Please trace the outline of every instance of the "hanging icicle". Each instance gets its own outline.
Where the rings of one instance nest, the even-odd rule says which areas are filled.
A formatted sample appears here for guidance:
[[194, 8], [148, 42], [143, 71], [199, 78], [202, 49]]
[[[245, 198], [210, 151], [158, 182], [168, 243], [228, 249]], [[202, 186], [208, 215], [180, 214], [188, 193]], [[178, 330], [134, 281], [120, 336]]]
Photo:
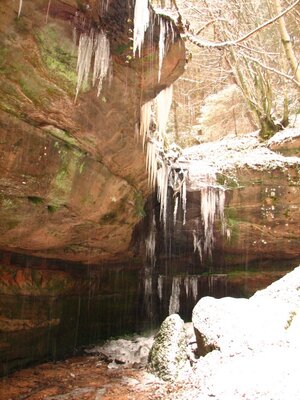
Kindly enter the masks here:
[[[222, 223], [222, 226], [224, 226], [224, 214], [225, 192], [224, 188], [209, 186], [205, 187], [201, 190], [201, 213], [204, 229], [204, 252], [211, 257], [214, 240], [214, 225], [216, 214], [220, 219]], [[225, 228], [222, 228], [223, 233]]]
[[110, 54], [110, 48], [109, 41], [103, 32], [96, 32], [92, 29], [89, 33], [90, 34], [84, 33], [80, 35], [78, 50], [77, 69], [77, 80], [76, 95], [76, 99], [83, 84], [87, 84], [91, 68], [92, 58], [94, 57], [92, 84], [95, 85], [98, 79], [98, 85], [97, 96], [100, 95], [104, 78], [108, 75], [111, 63]]
[[147, 143], [146, 164], [146, 169], [148, 176], [148, 181], [149, 187], [155, 190], [155, 188], [157, 177], [157, 164], [156, 147], [155, 143], [148, 141]]
[[169, 177], [171, 169], [171, 167], [165, 163], [161, 163], [161, 167], [157, 170], [156, 178], [157, 176], [157, 195], [158, 201], [160, 204], [160, 219], [163, 223], [163, 225], [166, 229], [167, 215], [167, 207], [168, 195]]
[[160, 27], [159, 46], [159, 59], [158, 78], [159, 83], [161, 78], [161, 73], [163, 61], [165, 54], [165, 50], [166, 30], [166, 24], [165, 20], [161, 17], [160, 18]]
[[163, 279], [164, 279], [162, 275], [159, 275], [158, 277], [157, 288], [159, 300], [162, 301], [163, 295]]
[[134, 15], [134, 23], [133, 46], [133, 53], [135, 58], [137, 50], [140, 58], [141, 56], [141, 51], [144, 41], [145, 33], [149, 25], [150, 19], [150, 14], [148, 6], [148, 0], [136, 0], [135, 4]]
[[157, 128], [159, 140], [163, 140], [166, 134], [166, 131], [169, 114], [171, 107], [173, 96], [173, 86], [171, 85], [159, 93], [156, 98], [157, 114]]
[[176, 313], [179, 313], [180, 309], [180, 289], [181, 279], [182, 278], [174, 276], [172, 282], [172, 290], [170, 299], [169, 304], [169, 315]]
[[150, 225], [150, 230], [148, 236], [145, 241], [146, 253], [146, 257], [150, 262], [151, 268], [155, 267], [156, 258], [155, 254], [156, 244], [156, 227], [155, 214], [153, 210], [152, 213], [152, 217]]
[[18, 18], [20, 18], [21, 13], [23, 4], [23, 0], [19, 0], [19, 7], [18, 14]]
[[152, 109], [153, 101], [150, 101], [142, 105], [140, 115], [140, 135], [142, 138], [143, 145], [143, 149], [144, 149], [147, 136], [148, 137], [149, 137], [150, 131], [151, 118], [152, 114]]
[[104, 33], [99, 32], [95, 39], [95, 58], [94, 62], [93, 81], [93, 87], [98, 79], [98, 87], [97, 96], [99, 96], [102, 88], [103, 80], [107, 75], [110, 63], [110, 50], [109, 41]]

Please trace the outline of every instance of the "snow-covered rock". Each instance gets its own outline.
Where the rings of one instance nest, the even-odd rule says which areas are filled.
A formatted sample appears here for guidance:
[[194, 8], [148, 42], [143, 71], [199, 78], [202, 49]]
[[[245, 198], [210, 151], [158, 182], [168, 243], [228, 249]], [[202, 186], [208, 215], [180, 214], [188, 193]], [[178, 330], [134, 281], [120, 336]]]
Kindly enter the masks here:
[[187, 360], [186, 334], [184, 325], [184, 321], [180, 318], [178, 314], [172, 314], [165, 319], [160, 328], [160, 329], [155, 338], [154, 343], [150, 351], [148, 365], [149, 370], [156, 375], [165, 380], [171, 380], [175, 379], [183, 368], [185, 367]]
[[213, 350], [219, 350], [223, 353], [237, 354], [248, 350], [257, 351], [270, 346], [282, 346], [291, 341], [298, 340], [294, 333], [298, 331], [300, 304], [300, 266], [267, 288], [258, 292], [248, 300], [231, 298], [215, 299], [211, 297], [204, 297], [198, 302], [193, 311], [193, 322], [196, 334], [199, 356], [204, 355]]

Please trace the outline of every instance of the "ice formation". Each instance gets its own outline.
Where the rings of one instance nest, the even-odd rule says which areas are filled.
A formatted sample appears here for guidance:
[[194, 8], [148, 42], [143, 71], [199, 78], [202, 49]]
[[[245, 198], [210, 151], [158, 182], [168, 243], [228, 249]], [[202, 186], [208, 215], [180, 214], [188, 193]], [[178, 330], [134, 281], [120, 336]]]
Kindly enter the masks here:
[[146, 251], [146, 256], [149, 261], [150, 261], [152, 267], [156, 266], [155, 265], [156, 259], [155, 255], [156, 241], [156, 228], [155, 213], [153, 212], [152, 218], [150, 226], [150, 231], [145, 241]]
[[103, 79], [107, 76], [110, 64], [110, 48], [109, 41], [103, 32], [96, 32], [92, 29], [88, 34], [83, 32], [80, 36], [78, 49], [77, 70], [77, 76], [76, 99], [83, 84], [87, 84], [90, 72], [93, 57], [94, 57], [93, 74], [92, 82], [94, 87], [98, 79], [98, 87], [97, 96], [99, 96], [102, 88]]
[[98, 87], [97, 96], [99, 96], [102, 88], [103, 79], [107, 76], [110, 63], [110, 48], [109, 41], [103, 32], [101, 32], [96, 35], [95, 42], [95, 58], [94, 62], [93, 81], [93, 87], [98, 79]]
[[134, 23], [133, 46], [133, 54], [135, 57], [137, 50], [140, 58], [141, 56], [141, 51], [144, 40], [145, 33], [149, 25], [150, 21], [150, 14], [148, 6], [148, 0], [136, 0], [135, 4], [134, 15]]
[[160, 92], [157, 96], [155, 100], [156, 101], [157, 115], [157, 128], [159, 140], [163, 140], [165, 136], [166, 132], [167, 124], [171, 107], [173, 96], [173, 87], [171, 84], [170, 86]]
[[19, 18], [21, 14], [23, 2], [23, 0], [19, 0], [19, 4], [18, 17]]
[[193, 240], [194, 252], [196, 252], [197, 251], [199, 255], [200, 261], [202, 261], [202, 247], [201, 242], [202, 244], [201, 238], [199, 238], [198, 234], [194, 229], [193, 234]]
[[172, 173], [170, 179], [169, 185], [173, 188], [174, 205], [173, 218], [174, 225], [176, 224], [177, 218], [178, 207], [180, 202], [183, 213], [183, 226], [186, 222], [186, 213], [187, 191], [187, 187], [186, 183], [187, 175], [187, 171], [182, 169], [178, 170], [172, 169]]
[[184, 278], [184, 284], [185, 288], [186, 296], [189, 297], [191, 292], [194, 301], [196, 301], [198, 296], [198, 276], [194, 275], [195, 276], [188, 276]]
[[211, 255], [211, 253], [214, 241], [214, 225], [216, 216], [219, 217], [222, 224], [222, 231], [224, 231], [224, 212], [225, 194], [225, 190], [220, 187], [208, 186], [201, 189], [201, 214], [203, 223], [204, 231], [204, 242], [203, 247], [205, 253]]
[[181, 279], [182, 278], [174, 276], [172, 282], [172, 291], [169, 303], [169, 315], [176, 313], [178, 313], [180, 309], [180, 289]]
[[166, 24], [163, 18], [160, 18], [160, 27], [159, 46], [159, 62], [158, 77], [158, 81], [160, 81], [161, 75], [162, 66], [165, 53], [165, 48], [166, 30]]
[[154, 102], [150, 101], [142, 105], [140, 115], [140, 134], [142, 138], [143, 144], [143, 149], [145, 146], [146, 138], [149, 137], [150, 132], [150, 128], [152, 112], [152, 107], [153, 103]]
[[148, 179], [149, 187], [153, 189], [154, 190], [156, 185], [157, 175], [157, 161], [156, 148], [156, 144], [152, 142], [148, 141], [147, 144], [146, 164], [146, 168], [148, 175]]
[[166, 53], [168, 49], [167, 43], [166, 43], [168, 36], [169, 32], [171, 32], [171, 42], [175, 41], [174, 40], [174, 32], [172, 23], [161, 16], [160, 17], [160, 26], [159, 47], [159, 56], [158, 77], [158, 81], [160, 81], [163, 62]]
[[162, 301], [163, 293], [163, 276], [159, 275], [158, 279], [157, 288], [158, 292], [159, 300]]

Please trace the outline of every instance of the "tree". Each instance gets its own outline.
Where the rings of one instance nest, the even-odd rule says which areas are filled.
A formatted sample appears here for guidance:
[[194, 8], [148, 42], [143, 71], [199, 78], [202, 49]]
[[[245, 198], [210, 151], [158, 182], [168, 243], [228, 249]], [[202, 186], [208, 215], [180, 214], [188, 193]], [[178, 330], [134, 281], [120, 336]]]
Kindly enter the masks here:
[[[250, 0], [246, 2], [235, 0], [228, 2], [221, 0], [205, 1], [190, 1], [177, 0], [177, 8], [180, 12], [182, 21], [188, 19], [186, 37], [192, 43], [191, 52], [196, 55], [196, 59], [202, 58], [199, 74], [204, 75], [202, 91], [200, 102], [212, 92], [216, 92], [229, 83], [236, 83], [242, 91], [248, 103], [257, 125], [260, 129], [262, 139], [268, 138], [288, 124], [288, 116], [297, 110], [299, 99], [299, 54], [295, 51], [288, 30], [292, 24], [291, 19], [287, 18], [292, 12], [297, 15], [298, 0], [290, 4], [281, 5], [280, 0], [263, 2], [259, 0]], [[212, 81], [208, 77], [217, 78], [210, 92], [203, 95], [204, 87]], [[294, 29], [294, 35], [299, 36], [299, 23]], [[205, 72], [203, 64], [209, 65], [209, 73]], [[218, 60], [213, 67], [212, 60]], [[199, 79], [194, 73], [193, 80]], [[183, 77], [187, 82], [189, 78]]]

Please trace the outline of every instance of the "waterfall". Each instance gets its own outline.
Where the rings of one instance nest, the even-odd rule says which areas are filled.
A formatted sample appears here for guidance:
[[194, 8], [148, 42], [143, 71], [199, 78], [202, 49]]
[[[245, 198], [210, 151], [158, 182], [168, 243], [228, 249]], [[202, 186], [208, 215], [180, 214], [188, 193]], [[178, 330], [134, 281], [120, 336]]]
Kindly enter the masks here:
[[150, 19], [150, 13], [148, 7], [148, 0], [136, 0], [135, 4], [134, 15], [134, 23], [133, 46], [133, 54], [135, 57], [137, 50], [140, 58], [141, 56], [141, 50], [144, 40], [145, 33], [149, 25]]
[[178, 277], [174, 276], [172, 282], [172, 289], [171, 296], [169, 302], [169, 315], [176, 313], [178, 313], [180, 309], [180, 291], [181, 277]]
[[110, 46], [109, 41], [103, 32], [96, 32], [92, 29], [89, 33], [82, 33], [79, 40], [77, 64], [77, 79], [76, 94], [75, 99], [78, 96], [80, 89], [83, 85], [88, 83], [89, 74], [91, 69], [92, 59], [94, 56], [93, 75], [92, 82], [94, 87], [98, 79], [98, 85], [97, 96], [99, 96], [102, 88], [103, 80], [106, 76], [112, 72], [110, 54]]

